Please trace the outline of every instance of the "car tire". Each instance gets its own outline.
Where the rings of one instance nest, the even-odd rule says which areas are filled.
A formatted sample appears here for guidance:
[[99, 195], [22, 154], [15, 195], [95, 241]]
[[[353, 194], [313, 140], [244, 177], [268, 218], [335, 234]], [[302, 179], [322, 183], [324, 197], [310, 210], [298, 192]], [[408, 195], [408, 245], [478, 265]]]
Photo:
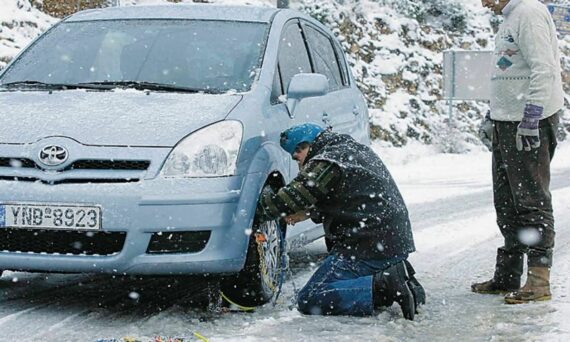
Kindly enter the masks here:
[[[285, 229], [286, 225], [279, 220], [260, 222], [257, 217], [254, 220], [254, 226], [249, 241], [246, 261], [243, 270], [233, 277], [224, 279], [222, 283], [222, 291], [226, 301], [230, 304], [236, 304], [243, 307], [253, 307], [265, 304], [276, 294], [283, 277], [282, 273], [285, 266], [283, 261]], [[268, 185], [263, 189], [262, 193], [274, 192]]]

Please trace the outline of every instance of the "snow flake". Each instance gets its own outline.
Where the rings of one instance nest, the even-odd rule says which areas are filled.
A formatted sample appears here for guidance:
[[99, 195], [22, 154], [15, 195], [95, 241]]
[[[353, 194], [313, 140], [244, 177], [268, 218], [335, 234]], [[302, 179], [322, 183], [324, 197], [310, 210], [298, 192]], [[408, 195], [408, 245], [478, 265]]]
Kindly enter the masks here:
[[21, 168], [23, 164], [20, 160], [15, 159], [11, 159], [10, 162], [9, 161], [11, 167], [16, 168]]
[[538, 229], [534, 228], [526, 228], [521, 230], [520, 230], [518, 234], [518, 238], [520, 242], [528, 246], [532, 246], [535, 245], [539, 243], [541, 239], [541, 235]]

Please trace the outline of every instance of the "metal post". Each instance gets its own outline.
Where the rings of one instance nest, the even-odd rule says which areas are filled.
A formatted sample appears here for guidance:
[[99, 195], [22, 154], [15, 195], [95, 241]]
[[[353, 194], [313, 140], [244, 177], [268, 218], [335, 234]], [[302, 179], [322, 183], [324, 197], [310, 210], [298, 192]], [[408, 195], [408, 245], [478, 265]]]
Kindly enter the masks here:
[[455, 51], [451, 51], [451, 92], [448, 103], [449, 107], [449, 113], [448, 111], [449, 117], [448, 124], [450, 128], [452, 124], [453, 112], [453, 99], [455, 98], [456, 78], [456, 55]]
[[289, 8], [289, 0], [277, 0], [277, 8]]

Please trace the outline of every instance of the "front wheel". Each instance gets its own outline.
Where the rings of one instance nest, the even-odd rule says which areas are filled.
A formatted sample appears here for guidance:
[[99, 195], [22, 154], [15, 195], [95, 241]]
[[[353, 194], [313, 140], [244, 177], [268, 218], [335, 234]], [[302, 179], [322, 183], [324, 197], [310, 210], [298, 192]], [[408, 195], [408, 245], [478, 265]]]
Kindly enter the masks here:
[[[248, 307], [258, 306], [266, 303], [276, 294], [279, 289], [285, 265], [284, 261], [285, 243], [284, 244], [285, 232], [284, 225], [278, 220], [259, 222], [256, 217], [253, 230], [249, 240], [246, 262], [244, 268], [237, 276], [225, 279], [222, 285], [222, 290], [225, 296], [233, 302], [241, 306]], [[272, 191], [268, 186], [263, 191]]]

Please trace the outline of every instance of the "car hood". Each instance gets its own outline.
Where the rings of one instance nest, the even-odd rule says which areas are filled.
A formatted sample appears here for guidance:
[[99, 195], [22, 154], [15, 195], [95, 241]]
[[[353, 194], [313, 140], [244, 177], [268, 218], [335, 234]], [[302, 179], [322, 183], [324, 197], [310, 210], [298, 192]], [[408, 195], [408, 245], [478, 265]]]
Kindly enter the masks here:
[[35, 142], [46, 137], [57, 136], [69, 137], [85, 145], [172, 147], [188, 134], [211, 123], [224, 119], [241, 99], [241, 95], [223, 94], [219, 95], [157, 92], [147, 92], [129, 89], [125, 90], [103, 91], [73, 90], [48, 92], [44, 91], [10, 91], [0, 92], [0, 143], [22, 144]]

